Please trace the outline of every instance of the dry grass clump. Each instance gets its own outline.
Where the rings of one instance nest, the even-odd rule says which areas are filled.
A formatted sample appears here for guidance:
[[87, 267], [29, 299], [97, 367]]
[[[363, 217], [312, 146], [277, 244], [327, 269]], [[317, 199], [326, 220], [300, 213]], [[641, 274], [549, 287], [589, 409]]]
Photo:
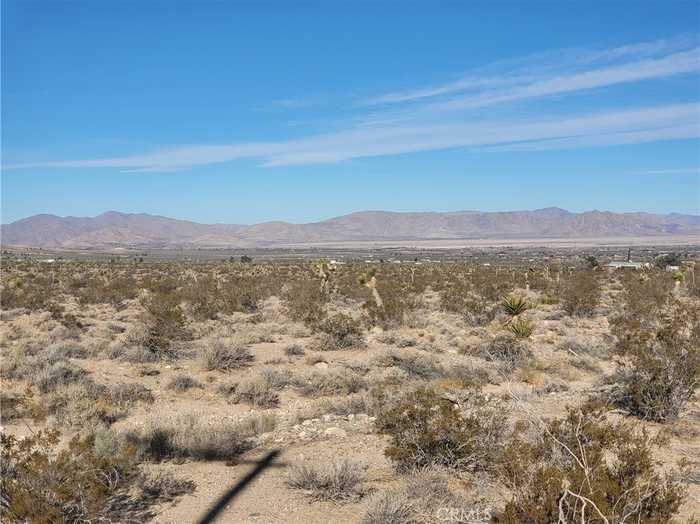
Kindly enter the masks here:
[[251, 435], [244, 432], [242, 427], [232, 422], [207, 423], [192, 415], [187, 415], [163, 422], [154, 421], [145, 427], [127, 431], [122, 436], [124, 440], [135, 448], [139, 457], [146, 460], [159, 461], [176, 458], [204, 461], [223, 460], [232, 460], [253, 446], [249, 439]]
[[507, 371], [511, 371], [519, 367], [526, 365], [531, 357], [531, 352], [521, 340], [512, 334], [501, 334], [481, 344], [477, 349], [478, 355], [487, 360], [498, 363]]
[[311, 397], [336, 395], [356, 393], [367, 388], [367, 384], [363, 377], [356, 373], [350, 370], [339, 370], [334, 369], [321, 371], [315, 370], [298, 377], [294, 377], [294, 385], [302, 395]]
[[422, 387], [390, 402], [379, 410], [380, 414], [376, 422], [378, 430], [391, 436], [391, 445], [384, 451], [400, 470], [436, 466], [441, 466], [465, 470], [483, 470], [491, 467], [503, 444], [504, 419], [502, 410], [475, 391], [458, 410], [451, 401], [444, 399], [432, 389]]
[[56, 424], [64, 427], [93, 429], [97, 427], [108, 426], [126, 415], [128, 407], [115, 405], [111, 400], [108, 388], [90, 381], [85, 381], [61, 386], [42, 396], [34, 403], [35, 409], [34, 417], [41, 418], [49, 415]]
[[199, 381], [192, 377], [186, 374], [181, 373], [177, 375], [170, 380], [166, 386], [166, 389], [182, 392], [195, 388], [200, 389], [204, 387]]
[[124, 407], [132, 405], [140, 402], [145, 403], [153, 403], [155, 399], [152, 392], [147, 388], [141, 384], [135, 383], [124, 383], [114, 385], [109, 388], [109, 398], [116, 406]]
[[685, 491], [679, 482], [670, 477], [657, 472], [658, 464], [652, 458], [653, 447], [661, 443], [626, 423], [612, 423], [606, 419], [605, 410], [591, 404], [581, 409], [570, 410], [565, 418], [537, 424], [535, 441], [525, 439], [517, 432], [505, 450], [501, 464], [503, 478], [513, 497], [495, 517], [498, 522], [517, 524], [524, 522], [580, 522], [587, 524], [602, 522], [617, 523], [629, 521], [652, 524], [672, 522], [685, 497]]
[[451, 490], [445, 476], [436, 471], [428, 469], [411, 472], [407, 477], [405, 485], [399, 488], [391, 488], [377, 492], [368, 500], [362, 522], [366, 524], [417, 524], [427, 522], [443, 522], [451, 524], [456, 524], [466, 522], [481, 522], [483, 517], [487, 515], [486, 511], [481, 512], [479, 507], [472, 502], [465, 500]]
[[87, 374], [83, 369], [72, 364], [69, 360], [61, 360], [45, 366], [40, 369], [35, 371], [35, 376], [30, 379], [31, 383], [43, 394], [51, 392], [62, 386], [77, 383], [86, 380]]
[[401, 489], [386, 489], [375, 493], [368, 499], [362, 521], [363, 524], [419, 524], [417, 506], [418, 502], [409, 497], [405, 490]]
[[279, 403], [279, 396], [273, 385], [265, 376], [259, 375], [249, 376], [238, 382], [227, 384], [220, 386], [219, 391], [229, 397], [235, 403], [243, 402], [257, 407], [268, 408], [276, 407]]
[[445, 372], [439, 361], [435, 357], [416, 351], [405, 351], [390, 350], [375, 357], [372, 362], [372, 366], [391, 367], [399, 368], [412, 377], [429, 380], [439, 378], [444, 376]]
[[254, 356], [248, 347], [242, 344], [229, 340], [227, 341], [219, 339], [210, 339], [203, 342], [200, 348], [199, 354], [203, 369], [208, 370], [217, 370], [226, 371], [246, 367], [254, 360]]
[[0, 434], [0, 469], [2, 473], [2, 503], [0, 513], [4, 522], [142, 522], [152, 519], [156, 514], [153, 507], [193, 491], [196, 486], [191, 482], [163, 475], [152, 477], [140, 472], [132, 449], [124, 444], [103, 453], [97, 448], [94, 433], [82, 438], [74, 437], [67, 448], [58, 449], [59, 436], [57, 432], [39, 432], [21, 440], [4, 433]]
[[364, 479], [363, 466], [358, 462], [347, 458], [329, 463], [310, 463], [304, 460], [294, 463], [290, 466], [287, 479], [287, 483], [290, 487], [307, 491], [312, 499], [320, 500], [344, 501], [361, 496], [359, 488]]

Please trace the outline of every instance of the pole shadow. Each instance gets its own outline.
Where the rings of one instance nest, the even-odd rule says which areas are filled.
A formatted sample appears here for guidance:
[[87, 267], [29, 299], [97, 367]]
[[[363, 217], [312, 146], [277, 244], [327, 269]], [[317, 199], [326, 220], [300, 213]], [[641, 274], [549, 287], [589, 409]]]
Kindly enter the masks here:
[[245, 490], [252, 481], [266, 469], [273, 467], [283, 467], [285, 464], [272, 464], [276, 457], [281, 453], [280, 450], [272, 450], [260, 460], [256, 461], [245, 461], [245, 462], [257, 465], [234, 485], [223, 495], [219, 499], [198, 522], [198, 524], [209, 524], [215, 522], [217, 517], [235, 497]]

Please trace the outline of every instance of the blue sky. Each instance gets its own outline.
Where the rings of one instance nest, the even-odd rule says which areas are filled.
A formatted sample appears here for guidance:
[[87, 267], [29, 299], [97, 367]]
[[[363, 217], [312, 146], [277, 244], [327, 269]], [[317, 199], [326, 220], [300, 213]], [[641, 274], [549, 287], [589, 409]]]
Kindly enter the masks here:
[[697, 2], [344, 2], [21, 2], [9, 0], [2, 2], [2, 223], [38, 213], [87, 216], [110, 210], [152, 213], [204, 222], [251, 223], [269, 220], [313, 221], [367, 208], [402, 211], [509, 210], [559, 206], [573, 211], [596, 210], [700, 213], [700, 109], [700, 26]]

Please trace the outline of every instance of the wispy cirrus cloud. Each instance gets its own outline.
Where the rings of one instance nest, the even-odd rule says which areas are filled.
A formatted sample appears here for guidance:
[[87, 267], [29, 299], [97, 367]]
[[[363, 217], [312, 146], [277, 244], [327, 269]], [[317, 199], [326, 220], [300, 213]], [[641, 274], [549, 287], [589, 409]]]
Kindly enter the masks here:
[[[700, 68], [700, 53], [697, 35], [681, 35], [677, 37], [627, 45], [609, 49], [588, 51], [572, 49], [541, 53], [520, 59], [496, 62], [444, 84], [387, 93], [362, 100], [359, 105], [382, 105], [424, 101], [446, 95], [461, 95], [437, 108], [458, 109], [539, 96], [577, 91], [654, 78], [660, 78], [696, 71]], [[464, 94], [479, 91], [479, 96]], [[503, 88], [513, 88], [505, 92]]]
[[41, 162], [10, 166], [6, 168], [39, 167], [94, 168], [118, 168], [132, 170], [170, 170], [226, 162], [244, 158], [258, 159], [264, 167], [330, 163], [362, 158], [465, 147], [489, 151], [506, 150], [538, 150], [612, 145], [698, 137], [698, 119], [700, 105], [693, 103], [661, 106], [564, 118], [463, 123], [402, 124], [355, 128], [341, 132], [317, 135], [302, 139], [274, 142], [219, 145], [197, 145], [157, 151], [145, 154], [102, 159]]
[[[385, 94], [361, 100], [351, 106], [357, 114], [333, 126], [335, 131], [321, 132], [286, 140], [263, 141], [179, 146], [140, 154], [91, 159], [41, 161], [7, 165], [3, 169], [36, 168], [111, 168], [126, 171], [170, 171], [251, 158], [266, 167], [333, 163], [362, 158], [459, 148], [467, 148], [485, 152], [536, 151], [646, 143], [665, 140], [697, 139], [700, 135], [700, 111], [698, 103], [665, 103], [625, 109], [581, 110], [572, 115], [496, 118], [474, 109], [506, 103], [527, 104], [528, 100], [564, 95], [646, 80], [660, 80], [683, 74], [699, 75], [700, 55], [696, 36], [677, 38], [632, 44], [605, 50], [550, 53], [516, 62], [501, 63], [482, 68], [479, 74], [471, 74], [441, 85]], [[304, 99], [290, 99], [289, 106], [302, 108]]]

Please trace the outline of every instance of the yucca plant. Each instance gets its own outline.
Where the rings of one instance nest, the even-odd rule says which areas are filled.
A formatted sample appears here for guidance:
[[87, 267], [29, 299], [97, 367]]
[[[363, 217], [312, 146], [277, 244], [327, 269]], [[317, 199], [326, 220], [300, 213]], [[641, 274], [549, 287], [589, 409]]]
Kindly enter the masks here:
[[515, 335], [520, 338], [527, 338], [531, 335], [534, 330], [534, 327], [532, 323], [526, 319], [518, 317], [518, 318], [514, 320], [508, 324], [508, 329]]
[[502, 306], [505, 313], [511, 317], [515, 317], [527, 310], [529, 306], [524, 298], [520, 296], [515, 295], [511, 295], [504, 298], [502, 302]]

